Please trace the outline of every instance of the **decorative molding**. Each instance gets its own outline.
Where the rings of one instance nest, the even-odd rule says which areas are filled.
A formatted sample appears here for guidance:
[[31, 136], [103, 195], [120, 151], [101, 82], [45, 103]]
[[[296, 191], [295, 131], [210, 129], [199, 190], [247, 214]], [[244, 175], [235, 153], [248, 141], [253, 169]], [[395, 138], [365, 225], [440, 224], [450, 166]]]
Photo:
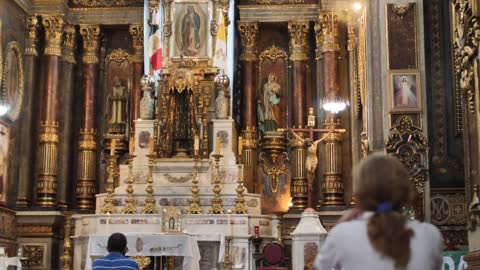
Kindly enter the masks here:
[[464, 192], [462, 193], [453, 191], [451, 192], [436, 192], [432, 191], [430, 202], [431, 210], [431, 220], [433, 224], [438, 225], [465, 225], [466, 223], [467, 212], [466, 197]]
[[16, 237], [16, 227], [15, 212], [9, 210], [4, 208], [0, 207], [0, 219], [2, 222], [2, 226], [0, 226], [0, 238], [14, 240]]
[[340, 47], [338, 39], [339, 29], [338, 20], [339, 20], [338, 16], [335, 12], [331, 11], [325, 11], [320, 13], [319, 20], [320, 28], [322, 32], [322, 42], [321, 51], [322, 53], [327, 52], [336, 52], [340, 50]]
[[21, 248], [23, 249], [23, 253], [24, 257], [28, 258], [28, 262], [29, 268], [34, 268], [32, 269], [40, 268], [42, 268], [41, 269], [46, 267], [46, 254], [47, 248], [46, 244], [32, 244], [28, 243], [30, 244], [21, 244]]
[[83, 39], [83, 45], [84, 53], [82, 59], [83, 63], [90, 64], [97, 64], [99, 60], [98, 57], [99, 44], [100, 26], [98, 25], [80, 24], [80, 33]]
[[38, 56], [38, 52], [36, 46], [36, 42], [38, 38], [38, 30], [39, 26], [38, 21], [39, 23], [38, 17], [35, 15], [31, 15], [33, 16], [28, 16], [26, 22], [26, 29], [27, 35], [25, 41], [25, 55], [27, 55]]
[[[17, 120], [21, 111], [23, 101], [24, 91], [24, 84], [23, 59], [21, 51], [20, 46], [16, 41], [12, 41], [8, 43], [4, 53], [2, 67], [3, 65], [3, 73], [0, 88], [1, 91], [3, 91], [3, 96], [9, 106], [11, 106], [11, 109], [8, 113], [8, 117], [13, 121]], [[8, 95], [9, 89], [6, 89], [7, 86], [6, 83], [7, 78], [10, 78], [11, 74], [6, 72], [14, 72], [7, 69], [9, 65], [8, 61], [12, 60], [9, 56], [12, 52], [15, 56], [14, 62], [16, 61], [18, 79], [15, 84], [18, 88], [16, 93], [16, 97], [11, 97], [15, 99], [15, 104], [8, 104], [10, 100]]]
[[126, 51], [122, 49], [115, 49], [109, 54], [107, 56], [104, 61], [105, 65], [112, 61], [119, 63], [124, 62], [122, 61], [127, 61], [130, 63], [134, 62], [133, 61], [133, 57]]
[[130, 35], [131, 34], [132, 38], [132, 42], [134, 50], [134, 52], [133, 61], [138, 63], [139, 62], [143, 62], [143, 54], [144, 43], [143, 45], [144, 39], [144, 29], [143, 25], [137, 24], [139, 25], [130, 25], [129, 30]]
[[71, 24], [67, 24], [64, 28], [63, 50], [63, 59], [64, 61], [69, 63], [74, 64], [76, 63], [75, 53], [76, 45], [76, 31], [75, 26]]
[[136, 6], [142, 4], [143, 4], [143, 0], [73, 0], [73, 3], [80, 6], [87, 7], [110, 7], [114, 6], [121, 7]]

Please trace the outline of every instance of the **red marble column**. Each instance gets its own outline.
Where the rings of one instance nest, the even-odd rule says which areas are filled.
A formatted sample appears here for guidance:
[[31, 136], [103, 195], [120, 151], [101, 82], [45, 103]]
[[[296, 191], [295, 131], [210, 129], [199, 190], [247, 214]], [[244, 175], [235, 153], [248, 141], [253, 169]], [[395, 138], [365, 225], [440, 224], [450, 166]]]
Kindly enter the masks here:
[[58, 131], [58, 96], [60, 64], [61, 51], [62, 31], [64, 23], [63, 16], [59, 15], [43, 16], [42, 23], [45, 29], [45, 47], [42, 65], [45, 76], [42, 87], [43, 107], [41, 115], [39, 142], [39, 166], [38, 175], [36, 183], [36, 191], [35, 204], [42, 207], [54, 207], [56, 204], [57, 182], [57, 164], [59, 136]]
[[82, 118], [79, 143], [78, 168], [76, 191], [76, 208], [86, 210], [95, 208], [96, 180], [95, 181], [96, 169], [95, 165], [96, 163], [96, 141], [95, 118], [95, 86], [98, 67], [98, 57], [100, 29], [99, 25], [80, 25], [80, 33], [83, 39], [83, 47], [84, 51], [82, 59], [83, 61], [82, 67], [83, 71], [83, 93], [84, 97]]
[[256, 158], [257, 154], [256, 121], [256, 69], [257, 59], [256, 44], [259, 26], [257, 22], [244, 22], [238, 21], [238, 27], [241, 39], [242, 51], [240, 58], [242, 65], [242, 80], [243, 84], [241, 106], [241, 118], [242, 134], [244, 141], [244, 145], [242, 153], [242, 162], [244, 165], [244, 185], [250, 193], [256, 192], [255, 181], [255, 174]]
[[134, 133], [134, 123], [133, 121], [139, 118], [140, 112], [139, 104], [142, 96], [140, 81], [141, 78], [144, 73], [143, 45], [144, 39], [143, 31], [144, 31], [143, 25], [130, 25], [129, 31], [132, 37], [132, 41], [134, 50], [133, 63], [133, 84], [131, 97], [130, 118], [130, 133]]
[[23, 157], [19, 159], [20, 165], [19, 172], [18, 189], [16, 205], [17, 208], [21, 208], [28, 207], [32, 201], [30, 187], [33, 174], [33, 142], [35, 142], [32, 136], [33, 127], [35, 126], [34, 113], [36, 107], [35, 103], [38, 92], [35, 88], [36, 81], [38, 50], [37, 52], [38, 26], [38, 20], [37, 16], [29, 16], [26, 23], [27, 35], [25, 42], [25, 54], [24, 58], [25, 76], [24, 105], [22, 109], [21, 120], [21, 135], [20, 156]]
[[[308, 45], [309, 21], [291, 21], [287, 24], [290, 36], [290, 58], [292, 65], [292, 126], [303, 128], [306, 124], [307, 109], [306, 98], [306, 77], [308, 57]], [[294, 139], [291, 142], [291, 182], [292, 210], [302, 210], [308, 207], [308, 184], [305, 167], [305, 149], [303, 144], [300, 140]]]

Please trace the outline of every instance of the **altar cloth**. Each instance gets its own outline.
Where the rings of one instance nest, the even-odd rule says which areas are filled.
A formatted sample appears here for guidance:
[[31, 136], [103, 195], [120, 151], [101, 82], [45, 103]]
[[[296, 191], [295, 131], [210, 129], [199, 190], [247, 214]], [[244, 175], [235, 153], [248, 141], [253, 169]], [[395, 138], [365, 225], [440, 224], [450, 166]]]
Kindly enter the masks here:
[[[200, 253], [199, 250], [197, 240], [187, 234], [135, 234], [130, 233], [126, 234], [128, 251], [126, 256], [177, 256], [184, 257], [183, 262], [183, 270], [199, 270]], [[108, 236], [104, 235], [92, 235], [88, 237], [87, 255], [85, 267], [86, 270], [92, 270], [92, 256], [98, 257], [107, 255], [108, 253], [107, 248]]]

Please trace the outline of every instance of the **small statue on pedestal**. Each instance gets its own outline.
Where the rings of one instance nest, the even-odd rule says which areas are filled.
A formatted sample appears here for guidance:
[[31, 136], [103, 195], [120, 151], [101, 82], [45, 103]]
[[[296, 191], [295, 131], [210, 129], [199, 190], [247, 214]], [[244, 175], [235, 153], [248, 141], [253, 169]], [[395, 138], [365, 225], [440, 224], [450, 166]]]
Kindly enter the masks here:
[[142, 99], [140, 101], [140, 118], [145, 120], [149, 120], [153, 119], [154, 115], [154, 100], [151, 95], [152, 89], [151, 85], [153, 85], [154, 81], [153, 77], [147, 75], [143, 75], [140, 81], [142, 87], [143, 95]]
[[229, 115], [230, 105], [230, 99], [227, 91], [230, 83], [230, 81], [227, 75], [225, 75], [223, 69], [220, 69], [219, 74], [215, 77], [214, 81], [215, 85], [218, 90], [218, 95], [215, 101], [215, 115], [216, 119], [228, 119]]

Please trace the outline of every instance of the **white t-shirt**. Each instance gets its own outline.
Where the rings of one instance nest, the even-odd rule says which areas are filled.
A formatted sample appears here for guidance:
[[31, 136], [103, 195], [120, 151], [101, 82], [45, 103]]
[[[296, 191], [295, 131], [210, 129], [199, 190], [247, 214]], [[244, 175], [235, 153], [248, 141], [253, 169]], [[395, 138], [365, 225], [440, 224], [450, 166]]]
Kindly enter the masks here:
[[[367, 225], [369, 218], [374, 214], [371, 212], [366, 212], [358, 219], [336, 225], [329, 233], [325, 242], [315, 260], [314, 265], [314, 270], [395, 270], [394, 263], [391, 258], [382, 256], [373, 249], [367, 235]], [[408, 221], [406, 226], [412, 229], [414, 233], [410, 241], [410, 250], [411, 248], [410, 260], [405, 270], [437, 270], [441, 269], [443, 244], [442, 236], [437, 228], [433, 225], [416, 221]]]

